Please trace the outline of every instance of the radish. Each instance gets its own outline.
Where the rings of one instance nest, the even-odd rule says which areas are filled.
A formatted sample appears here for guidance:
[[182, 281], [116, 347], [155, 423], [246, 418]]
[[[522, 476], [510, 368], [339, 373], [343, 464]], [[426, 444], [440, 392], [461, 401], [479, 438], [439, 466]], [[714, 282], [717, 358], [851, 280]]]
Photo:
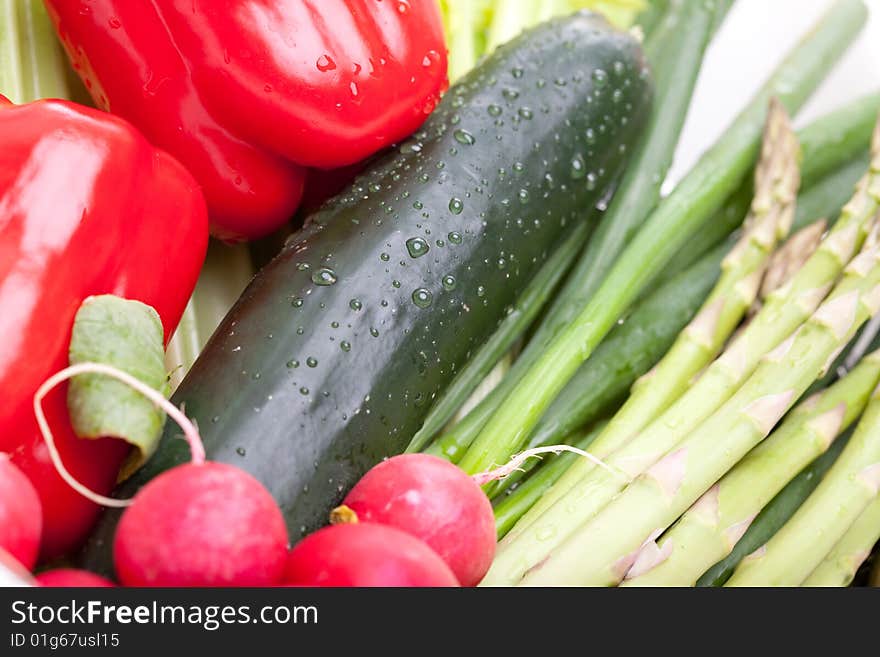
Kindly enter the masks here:
[[400, 530], [379, 524], [339, 524], [321, 529], [303, 539], [289, 552], [284, 579], [288, 585], [332, 587], [458, 587], [459, 583], [448, 566], [427, 544]]
[[474, 586], [483, 578], [491, 563], [495, 553], [496, 535], [493, 511], [489, 500], [476, 481], [455, 465], [436, 456], [413, 453], [393, 457], [375, 466], [365, 474], [344, 499], [343, 505], [332, 512], [331, 521], [335, 523], [358, 521], [393, 526], [421, 539], [443, 559], [463, 586]]
[[[234, 466], [206, 461], [203, 444], [196, 428], [184, 414], [159, 393], [135, 378], [113, 367], [95, 363], [80, 363], [63, 370], [47, 380], [35, 394], [34, 403], [37, 420], [53, 461], [61, 477], [84, 496], [104, 506], [127, 507], [120, 520], [114, 540], [114, 561], [120, 583], [129, 586], [265, 586], [279, 584], [284, 571], [288, 541], [286, 526], [280, 510], [269, 492], [251, 475]], [[192, 462], [168, 470], [145, 485], [132, 500], [119, 500], [98, 495], [73, 478], [61, 462], [40, 402], [53, 387], [74, 376], [85, 373], [97, 373], [113, 377], [132, 387], [159, 406], [181, 426], [192, 453]]]
[[[288, 542], [285, 523], [277, 504], [262, 484], [239, 468], [221, 463], [206, 462], [186, 464], [170, 469], [151, 481], [138, 492], [132, 505], [124, 512], [116, 531], [114, 543], [114, 561], [119, 581], [128, 586], [269, 586], [279, 583], [283, 572]], [[169, 500], [179, 500], [181, 507], [176, 513]]]
[[507, 476], [516, 470], [528, 459], [544, 453], [574, 452], [589, 459], [604, 469], [609, 467], [588, 452], [566, 445], [536, 447], [517, 454], [505, 465], [490, 471], [469, 476], [454, 464], [432, 455], [413, 453], [393, 457], [375, 466], [365, 474], [344, 499], [343, 504], [331, 512], [331, 523], [373, 522], [396, 527], [424, 541], [446, 562], [463, 586], [474, 586], [480, 582], [493, 560], [496, 542], [495, 522], [491, 504], [480, 486]]
[[38, 584], [43, 587], [60, 587], [97, 588], [116, 587], [114, 583], [107, 579], [88, 571], [76, 569], [60, 568], [59, 569], [49, 570], [38, 574], [35, 578]]
[[5, 453], [0, 453], [0, 547], [7, 552], [29, 570], [33, 569], [37, 559], [42, 530], [42, 511], [38, 494], [28, 478], [14, 465]]

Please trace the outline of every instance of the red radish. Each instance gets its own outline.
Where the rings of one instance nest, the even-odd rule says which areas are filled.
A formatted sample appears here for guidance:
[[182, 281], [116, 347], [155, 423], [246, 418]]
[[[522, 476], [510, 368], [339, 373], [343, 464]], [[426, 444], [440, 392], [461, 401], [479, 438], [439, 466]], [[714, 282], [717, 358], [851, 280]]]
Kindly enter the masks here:
[[[267, 586], [280, 583], [286, 560], [288, 540], [284, 517], [270, 493], [251, 475], [234, 466], [206, 461], [203, 444], [196, 428], [184, 414], [159, 393], [132, 376], [113, 367], [95, 363], [82, 363], [67, 368], [49, 378], [35, 394], [34, 403], [37, 420], [51, 457], [61, 477], [84, 496], [104, 506], [128, 507], [121, 517], [114, 540], [114, 561], [120, 583], [129, 586]], [[40, 402], [53, 387], [75, 375], [94, 373], [110, 376], [130, 386], [159, 406], [181, 426], [192, 453], [192, 462], [168, 470], [145, 485], [132, 500], [119, 500], [98, 495], [73, 478], [61, 462]]]
[[452, 572], [440, 557], [423, 542], [406, 533], [394, 528], [377, 524], [342, 524], [323, 528], [303, 539], [289, 552], [284, 579], [288, 585], [331, 587], [458, 587], [459, 583]]
[[38, 494], [29, 480], [11, 461], [6, 453], [0, 453], [0, 547], [7, 552], [29, 570], [33, 568], [37, 559], [42, 530], [42, 511]]
[[396, 527], [424, 541], [446, 562], [463, 586], [474, 586], [482, 579], [491, 564], [495, 552], [496, 532], [492, 507], [487, 497], [475, 480], [455, 465], [438, 457], [426, 454], [405, 454], [388, 459], [369, 470], [344, 498], [343, 505], [332, 512], [331, 521], [335, 523], [352, 521], [373, 522]]
[[97, 588], [116, 587], [114, 583], [107, 579], [85, 570], [61, 568], [52, 570], [45, 571], [35, 576], [36, 581], [40, 586], [47, 587], [70, 587], [85, 588], [90, 587]]
[[[284, 519], [273, 498], [257, 480], [239, 468], [221, 463], [206, 462], [178, 466], [155, 478], [140, 490], [120, 520], [114, 540], [114, 562], [120, 582], [128, 586], [270, 586], [280, 582], [286, 557], [288, 541]], [[177, 500], [177, 508], [169, 503]]]

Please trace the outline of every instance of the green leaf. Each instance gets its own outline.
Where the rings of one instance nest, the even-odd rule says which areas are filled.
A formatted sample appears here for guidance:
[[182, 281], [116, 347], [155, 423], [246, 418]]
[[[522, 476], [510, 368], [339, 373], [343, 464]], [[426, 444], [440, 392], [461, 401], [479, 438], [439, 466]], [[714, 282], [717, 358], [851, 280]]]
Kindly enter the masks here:
[[[163, 329], [160, 318], [154, 309], [144, 304], [110, 295], [87, 297], [76, 314], [69, 352], [70, 363], [95, 362], [113, 366], [133, 376], [167, 396], [170, 388], [164, 364]], [[99, 374], [74, 376], [68, 388], [68, 406], [72, 425], [78, 437], [88, 439], [111, 437], [124, 440], [136, 448], [122, 468], [120, 479], [124, 479], [142, 465], [156, 451], [166, 415], [147, 399], [121, 382]]]

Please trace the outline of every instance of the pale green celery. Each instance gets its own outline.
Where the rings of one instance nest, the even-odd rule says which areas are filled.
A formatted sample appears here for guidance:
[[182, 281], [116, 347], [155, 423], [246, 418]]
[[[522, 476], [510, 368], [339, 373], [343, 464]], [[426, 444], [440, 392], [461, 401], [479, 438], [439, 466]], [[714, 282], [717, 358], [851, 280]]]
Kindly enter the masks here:
[[626, 28], [632, 25], [638, 15], [646, 6], [645, 0], [496, 0], [488, 35], [487, 52], [515, 37], [524, 29], [532, 25], [556, 16], [569, 14], [582, 9], [588, 9], [602, 14], [614, 25], [620, 28]]
[[173, 387], [177, 385], [187, 373], [198, 355], [220, 322], [241, 294], [253, 276], [253, 269], [247, 245], [242, 244], [231, 246], [212, 240], [193, 295], [173, 337], [168, 346], [166, 356], [166, 366], [171, 373]]
[[493, 2], [489, 0], [440, 0], [448, 46], [448, 71], [450, 82], [453, 83], [473, 68], [480, 57], [484, 54], [486, 46], [486, 34], [489, 24]]
[[23, 103], [42, 98], [66, 98], [70, 95], [66, 77], [66, 60], [43, 4], [40, 0], [0, 0], [0, 93], [15, 103]]

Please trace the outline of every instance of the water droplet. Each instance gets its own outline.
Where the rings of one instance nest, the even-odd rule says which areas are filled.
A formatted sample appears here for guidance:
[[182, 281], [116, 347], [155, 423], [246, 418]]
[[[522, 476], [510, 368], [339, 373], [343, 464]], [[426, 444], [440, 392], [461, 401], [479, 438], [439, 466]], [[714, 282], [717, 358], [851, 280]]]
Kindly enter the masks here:
[[462, 236], [460, 233], [452, 231], [446, 236], [450, 242], [454, 244], [462, 244]]
[[462, 213], [464, 206], [462, 200], [454, 196], [449, 203], [449, 209], [453, 214], [458, 215]]
[[613, 70], [616, 75], [623, 75], [625, 72], [625, 64], [621, 61], [615, 61], [613, 64]]
[[514, 78], [519, 79], [523, 77], [524, 73], [524, 69], [520, 67], [514, 67], [511, 72]]
[[406, 14], [410, 8], [408, 0], [398, 0], [397, 5], [397, 9], [398, 13], [402, 14]]
[[587, 128], [585, 132], [585, 136], [588, 144], [595, 144], [596, 140], [596, 136], [595, 131], [591, 128]]
[[340, 348], [345, 352], [349, 352], [351, 349], [351, 343], [347, 341], [343, 340], [340, 344]]
[[335, 272], [329, 268], [323, 267], [318, 269], [311, 275], [311, 279], [316, 285], [325, 286], [333, 285], [337, 282], [338, 278]]
[[445, 290], [449, 291], [453, 291], [456, 287], [456, 280], [454, 276], [450, 275], [445, 275], [442, 279], [442, 284]]
[[584, 177], [586, 173], [586, 166], [583, 157], [579, 154], [572, 159], [571, 163], [570, 174], [573, 179], [580, 179]]
[[623, 92], [619, 89], [615, 89], [612, 94], [612, 100], [614, 103], [618, 103], [622, 100], [623, 96]]
[[520, 117], [526, 120], [531, 120], [533, 117], [533, 113], [531, 109], [527, 107], [523, 107], [518, 110], [518, 113]]
[[399, 288], [401, 287], [401, 283], [400, 281], [395, 279], [395, 280], [392, 281], [392, 286], [395, 288]]
[[300, 307], [302, 306], [304, 302], [303, 298], [299, 297], [295, 297], [291, 302], [292, 307]]
[[521, 162], [515, 162], [512, 167], [515, 172], [518, 173], [522, 173], [525, 169], [525, 165]]
[[412, 294], [412, 299], [415, 305], [421, 308], [427, 308], [432, 305], [433, 296], [431, 292], [425, 288], [417, 288]]
[[306, 361], [307, 366], [311, 368], [315, 368], [318, 364], [318, 360], [316, 358], [312, 357], [308, 357]]
[[476, 141], [474, 136], [469, 132], [463, 129], [457, 129], [454, 133], [454, 137], [457, 142], [464, 145], [473, 145]]
[[595, 189], [598, 179], [595, 173], [589, 172], [586, 177], [587, 185], [587, 189], [591, 191]]
[[406, 247], [409, 254], [412, 258], [418, 258], [427, 254], [430, 249], [429, 245], [422, 237], [414, 237], [406, 240]]
[[323, 54], [316, 60], [316, 66], [319, 71], [324, 72], [331, 71], [336, 69], [336, 63], [329, 55]]
[[302, 395], [307, 396], [309, 393], [310, 392], [308, 388], [306, 387], [301, 387], [299, 390], [299, 391]]
[[111, 29], [117, 29], [121, 27], [121, 22], [118, 18], [114, 17], [112, 17], [108, 20], [108, 24]]
[[330, 327], [335, 329], [339, 327], [339, 322], [337, 321], [332, 321], [330, 325]]
[[384, 252], [379, 255], [381, 260], [386, 262], [390, 260], [390, 254]]
[[370, 333], [372, 337], [377, 337], [379, 336], [379, 332], [376, 328], [372, 327], [370, 329]]
[[246, 456], [246, 449], [243, 447], [237, 447], [235, 451], [236, 451], [236, 454], [242, 457]]
[[487, 106], [487, 110], [490, 116], [497, 117], [502, 114], [502, 109], [500, 105], [495, 104], [491, 104]]
[[421, 210], [425, 207], [421, 201], [415, 201], [413, 204], [413, 208], [417, 210]]
[[290, 359], [286, 364], [287, 368], [293, 369], [298, 368], [300, 364], [298, 360], [294, 359]]
[[592, 72], [592, 79], [596, 87], [604, 87], [608, 80], [608, 76], [605, 70], [598, 68]]
[[517, 195], [519, 200], [521, 204], [527, 204], [530, 198], [529, 192], [525, 189], [520, 189]]
[[361, 301], [355, 298], [350, 300], [349, 305], [351, 309], [355, 311], [359, 311], [361, 310], [363, 306]]

